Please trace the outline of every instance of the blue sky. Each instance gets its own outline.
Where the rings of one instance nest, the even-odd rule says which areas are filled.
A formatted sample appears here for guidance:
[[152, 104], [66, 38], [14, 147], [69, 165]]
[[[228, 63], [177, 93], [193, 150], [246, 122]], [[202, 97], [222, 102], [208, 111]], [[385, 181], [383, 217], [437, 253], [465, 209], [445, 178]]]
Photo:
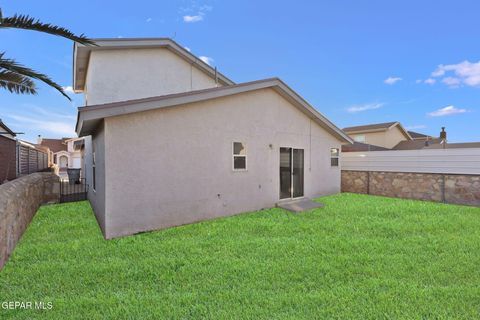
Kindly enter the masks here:
[[[446, 126], [451, 142], [480, 141], [480, 43], [478, 39], [480, 3], [476, 1], [302, 1], [291, 2], [265, 1], [135, 1], [133, 6], [120, 1], [85, 1], [80, 5], [66, 1], [12, 1], [1, 4], [4, 16], [20, 13], [29, 14], [44, 21], [64, 26], [77, 33], [84, 33], [90, 37], [171, 37], [197, 55], [210, 58], [209, 62], [234, 81], [241, 82], [277, 76], [282, 79], [337, 125], [341, 127], [378, 122], [399, 121], [412, 130], [437, 135], [441, 126]], [[22, 138], [33, 141], [39, 133], [46, 138], [72, 135], [76, 116], [76, 108], [84, 103], [81, 94], [73, 95], [73, 104], [53, 90], [39, 84], [39, 94], [35, 96], [22, 96], [0, 91], [0, 116], [12, 129], [26, 133]], [[67, 40], [34, 32], [15, 30], [0, 30], [0, 50], [24, 64], [49, 75], [65, 87], [72, 86], [72, 43]]]

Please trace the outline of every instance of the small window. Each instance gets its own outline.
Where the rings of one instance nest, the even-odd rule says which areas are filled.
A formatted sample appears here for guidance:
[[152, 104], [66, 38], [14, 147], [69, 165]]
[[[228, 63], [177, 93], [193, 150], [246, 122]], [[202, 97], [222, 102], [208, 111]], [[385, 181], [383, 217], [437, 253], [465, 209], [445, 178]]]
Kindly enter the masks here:
[[331, 166], [334, 167], [338, 167], [339, 165], [339, 149], [337, 148], [331, 148]]
[[95, 152], [92, 152], [92, 187], [95, 192], [96, 190], [96, 167]]
[[365, 143], [366, 139], [365, 140], [365, 135], [357, 135], [354, 137], [354, 141], [362, 143]]
[[247, 168], [247, 158], [246, 147], [244, 143], [238, 142], [233, 142], [233, 170], [235, 171], [239, 171], [246, 170]]

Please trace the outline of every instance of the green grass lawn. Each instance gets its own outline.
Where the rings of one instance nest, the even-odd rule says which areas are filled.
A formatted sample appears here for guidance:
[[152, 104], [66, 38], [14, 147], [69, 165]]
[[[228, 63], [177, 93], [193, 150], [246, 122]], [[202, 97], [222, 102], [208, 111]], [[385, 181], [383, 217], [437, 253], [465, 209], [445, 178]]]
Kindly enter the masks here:
[[326, 207], [297, 215], [278, 209], [272, 209], [113, 240], [104, 241], [88, 202], [45, 206], [40, 209], [0, 276], [0, 301], [41, 301], [53, 303], [53, 310], [0, 310], [0, 319], [13, 318], [99, 319], [182, 318], [270, 319], [319, 318], [359, 319], [398, 318], [458, 318], [471, 319], [480, 317], [480, 208], [467, 207], [351, 194], [342, 194], [319, 199]]

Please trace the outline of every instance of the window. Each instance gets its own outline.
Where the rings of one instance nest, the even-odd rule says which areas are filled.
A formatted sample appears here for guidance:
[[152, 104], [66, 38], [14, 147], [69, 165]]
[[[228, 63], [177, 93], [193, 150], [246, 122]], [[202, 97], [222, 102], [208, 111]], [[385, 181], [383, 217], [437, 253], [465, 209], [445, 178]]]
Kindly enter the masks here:
[[92, 182], [93, 186], [92, 187], [95, 192], [96, 190], [96, 167], [95, 156], [95, 152], [92, 152]]
[[233, 170], [235, 171], [239, 171], [246, 170], [247, 168], [247, 160], [246, 147], [244, 143], [238, 142], [233, 142]]
[[337, 148], [331, 148], [331, 166], [334, 167], [338, 167], [339, 165], [339, 149]]
[[365, 143], [366, 139], [365, 140], [365, 135], [357, 135], [354, 137], [354, 141], [362, 143]]

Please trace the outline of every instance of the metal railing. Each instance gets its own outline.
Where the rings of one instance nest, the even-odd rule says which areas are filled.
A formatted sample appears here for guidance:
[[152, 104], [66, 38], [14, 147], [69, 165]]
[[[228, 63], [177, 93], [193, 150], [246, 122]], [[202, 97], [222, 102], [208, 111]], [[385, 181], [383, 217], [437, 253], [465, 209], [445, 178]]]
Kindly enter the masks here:
[[67, 202], [82, 201], [87, 199], [88, 187], [84, 178], [82, 178], [77, 181], [61, 180], [60, 185], [60, 202], [62, 203]]

